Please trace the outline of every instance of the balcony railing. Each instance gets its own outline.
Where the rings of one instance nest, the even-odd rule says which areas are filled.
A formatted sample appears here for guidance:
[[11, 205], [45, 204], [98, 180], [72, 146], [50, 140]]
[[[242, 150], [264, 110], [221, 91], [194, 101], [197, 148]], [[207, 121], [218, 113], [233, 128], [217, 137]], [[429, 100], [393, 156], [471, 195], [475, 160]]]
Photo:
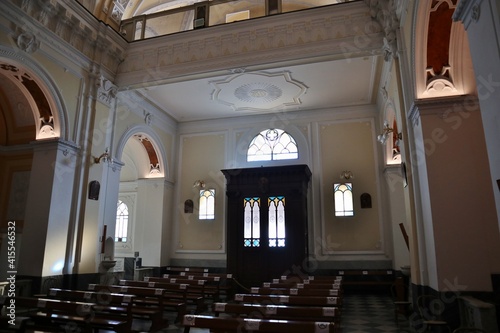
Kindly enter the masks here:
[[332, 5], [345, 2], [358, 1], [361, 0], [309, 0], [305, 1], [289, 0], [209, 0], [178, 8], [163, 11], [151, 14], [141, 15], [128, 19], [122, 20], [120, 26], [120, 31], [128, 41], [132, 41], [139, 40], [212, 26], [230, 23], [238, 21], [273, 15], [316, 7]]

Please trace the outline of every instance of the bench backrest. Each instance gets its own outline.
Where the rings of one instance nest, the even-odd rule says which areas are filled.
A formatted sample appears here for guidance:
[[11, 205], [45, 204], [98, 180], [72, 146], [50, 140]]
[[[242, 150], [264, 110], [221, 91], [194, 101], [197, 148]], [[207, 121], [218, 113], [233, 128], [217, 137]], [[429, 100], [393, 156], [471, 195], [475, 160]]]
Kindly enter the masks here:
[[171, 266], [166, 268], [166, 271], [169, 272], [179, 273], [180, 272], [200, 272], [204, 273], [209, 272], [209, 269], [208, 268], [196, 267], [185, 267]]
[[326, 283], [320, 283], [316, 282], [312, 283], [307, 283], [277, 282], [263, 282], [262, 287], [269, 288], [290, 288], [309, 289], [307, 288], [316, 289], [342, 289], [342, 282], [329, 283], [325, 282]]
[[49, 315], [53, 313], [65, 313], [73, 315], [77, 315], [83, 317], [92, 316], [94, 303], [87, 302], [65, 301], [44, 298], [24, 297], [17, 297], [13, 298], [10, 298], [4, 302], [11, 302], [11, 300], [14, 300], [16, 309], [32, 309], [36, 311], [41, 311]]
[[285, 333], [335, 333], [336, 327], [334, 323], [330, 322], [298, 321], [262, 319], [238, 318], [223, 318], [210, 316], [194, 315], [184, 315], [183, 324], [186, 328], [185, 332], [189, 332], [189, 328], [193, 327], [202, 328], [207, 328], [211, 331], [240, 332]]
[[88, 291], [74, 290], [54, 288], [50, 288], [48, 292], [48, 297], [61, 300], [80, 301], [90, 302], [103, 305], [112, 304], [125, 304], [132, 303], [135, 295], [128, 294], [112, 293], [107, 290], [95, 291]]
[[234, 314], [239, 316], [244, 315], [253, 318], [284, 319], [290, 319], [316, 321], [338, 322], [340, 318], [340, 311], [338, 307], [299, 306], [277, 305], [246, 304], [232, 303], [222, 303], [218, 302], [213, 304], [213, 310], [216, 317], [221, 313]]
[[333, 296], [340, 297], [342, 293], [340, 289], [317, 289], [307, 288], [303, 289], [297, 288], [266, 288], [252, 287], [250, 291], [252, 294], [271, 295], [287, 295], [310, 296]]
[[143, 297], [156, 298], [159, 302], [161, 304], [163, 297], [165, 293], [165, 289], [159, 288], [150, 288], [130, 286], [116, 285], [107, 285], [93, 284], [89, 284], [88, 288], [90, 291], [103, 292], [118, 293], [122, 293], [134, 295], [139, 297]]
[[245, 303], [274, 304], [276, 305], [280, 304], [287, 305], [305, 305], [328, 306], [341, 306], [341, 298], [332, 296], [311, 296], [279, 295], [270, 295], [248, 294], [236, 294], [234, 298], [234, 302]]

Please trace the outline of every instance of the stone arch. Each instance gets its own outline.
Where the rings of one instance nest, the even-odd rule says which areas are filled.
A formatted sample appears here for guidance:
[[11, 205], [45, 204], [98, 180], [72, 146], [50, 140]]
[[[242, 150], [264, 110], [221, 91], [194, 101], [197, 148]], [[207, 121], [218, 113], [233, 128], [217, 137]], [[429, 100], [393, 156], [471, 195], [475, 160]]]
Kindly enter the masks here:
[[158, 135], [149, 126], [143, 125], [137, 125], [128, 129], [121, 137], [117, 145], [115, 157], [121, 157], [125, 147], [129, 139], [135, 136], [138, 140], [142, 140], [144, 148], [145, 149], [149, 159], [150, 171], [149, 175], [144, 175], [144, 178], [153, 178], [162, 177], [169, 178], [169, 169], [167, 164], [166, 153], [163, 145]]
[[[452, 16], [457, 4], [457, 0], [435, 0], [418, 2], [415, 12], [414, 32], [413, 59], [415, 71], [415, 92], [417, 99], [462, 95], [474, 93], [475, 85], [469, 82], [475, 82], [473, 77], [472, 64], [469, 51], [467, 35], [462, 25], [458, 22], [453, 22]], [[437, 37], [440, 42], [435, 42]]]
[[35, 138], [38, 140], [55, 137], [65, 140], [69, 140], [69, 132], [67, 120], [67, 111], [58, 87], [45, 70], [38, 64], [27, 57], [25, 57], [19, 52], [15, 52], [4, 47], [0, 47], [0, 70], [2, 75], [13, 83], [25, 97], [29, 104], [32, 113], [35, 126]]

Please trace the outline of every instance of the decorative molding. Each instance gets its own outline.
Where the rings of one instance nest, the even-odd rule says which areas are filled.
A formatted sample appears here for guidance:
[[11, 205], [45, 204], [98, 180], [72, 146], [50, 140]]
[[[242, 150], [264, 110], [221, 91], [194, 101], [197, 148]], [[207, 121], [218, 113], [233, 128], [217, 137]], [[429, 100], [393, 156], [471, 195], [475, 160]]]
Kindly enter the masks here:
[[453, 21], [462, 21], [466, 30], [471, 23], [477, 23], [480, 18], [481, 14], [481, 4], [483, 0], [459, 0], [455, 10], [452, 17]]
[[123, 89], [128, 89], [171, 82], [182, 76], [194, 75], [198, 78], [217, 72], [227, 75], [227, 70], [244, 71], [254, 70], [251, 66], [259, 66], [259, 70], [267, 70], [262, 67], [263, 63], [270, 62], [269, 67], [278, 62], [293, 64], [300, 64], [315, 58], [319, 61], [349, 58], [382, 53], [384, 31], [380, 25], [373, 22], [369, 9], [364, 2], [357, 1], [335, 6], [313, 8], [303, 12], [292, 12], [274, 16], [260, 18], [257, 27], [252, 20], [237, 22], [229, 32], [225, 26], [214, 26], [207, 29], [202, 29], [137, 41], [129, 45], [126, 60], [120, 65], [116, 83]]
[[[221, 80], [209, 82], [214, 88], [212, 95], [212, 99], [217, 101], [232, 108], [236, 111], [245, 110], [267, 110], [278, 109], [293, 105], [298, 105], [302, 104], [300, 97], [306, 93], [308, 88], [302, 83], [293, 79], [290, 72], [286, 71], [282, 71], [275, 73], [260, 72], [252, 73], [246, 73], [231, 75]], [[234, 88], [235, 84], [239, 87]]]
[[109, 73], [116, 73], [118, 66], [123, 60], [127, 43], [120, 35], [110, 27], [97, 20], [76, 1], [22, 0], [24, 1], [7, 1], [2, 3], [2, 11], [1, 15], [11, 22], [15, 32], [11, 34], [19, 48], [29, 53], [34, 52], [39, 49], [41, 43], [48, 45], [76, 63], [82, 68], [87, 68], [90, 61], [95, 61]]
[[423, 115], [436, 115], [440, 118], [445, 119], [452, 113], [459, 112], [473, 112], [480, 111], [478, 97], [471, 95], [459, 95], [461, 96], [444, 97], [440, 98], [416, 100], [411, 106], [408, 118], [414, 126], [418, 125], [420, 117]]
[[480, 17], [481, 12], [480, 10], [480, 6], [479, 4], [475, 4], [472, 8], [471, 17], [473, 21], [477, 23]]
[[114, 85], [108, 80], [102, 76], [99, 77], [96, 83], [98, 89], [97, 94], [97, 99], [101, 102], [109, 107], [111, 106], [111, 104], [112, 100], [116, 98], [117, 92], [118, 90], [116, 86]]
[[398, 11], [401, 15], [401, 8], [397, 6], [399, 1], [391, 0], [363, 0], [369, 6], [371, 17], [377, 21], [382, 27], [384, 34], [384, 44], [383, 51], [385, 60], [389, 61], [391, 57], [398, 57], [397, 53], [398, 49], [397, 44], [397, 31], [399, 28], [399, 22]]

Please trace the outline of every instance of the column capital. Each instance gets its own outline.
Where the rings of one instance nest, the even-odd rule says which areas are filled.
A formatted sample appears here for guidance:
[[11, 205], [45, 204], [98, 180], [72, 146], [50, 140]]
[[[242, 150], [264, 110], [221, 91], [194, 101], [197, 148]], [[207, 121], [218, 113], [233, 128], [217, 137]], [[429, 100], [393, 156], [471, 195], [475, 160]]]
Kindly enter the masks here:
[[456, 8], [452, 17], [453, 21], [462, 21], [464, 25], [466, 30], [470, 24], [470, 23], [478, 21], [481, 13], [480, 8], [481, 2], [484, 0], [460, 0], [458, 3]]

